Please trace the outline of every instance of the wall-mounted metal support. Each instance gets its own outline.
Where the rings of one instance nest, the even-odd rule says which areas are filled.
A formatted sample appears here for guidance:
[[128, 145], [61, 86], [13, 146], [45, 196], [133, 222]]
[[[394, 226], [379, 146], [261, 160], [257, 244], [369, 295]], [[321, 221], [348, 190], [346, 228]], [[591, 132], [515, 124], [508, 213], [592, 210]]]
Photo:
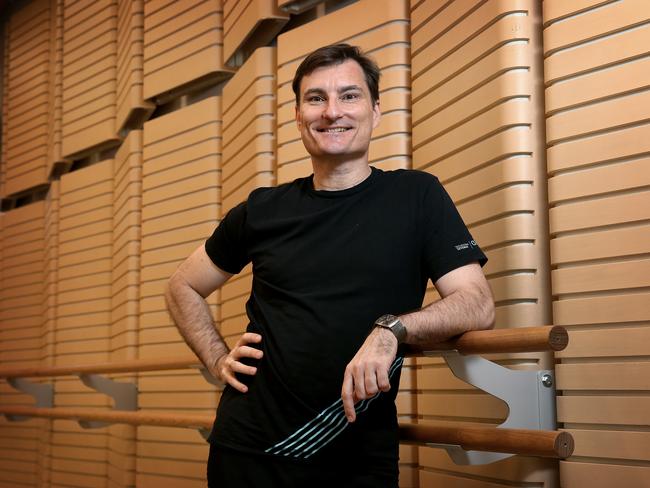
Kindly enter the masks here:
[[[511, 370], [477, 355], [464, 356], [455, 351], [425, 352], [425, 356], [442, 356], [455, 376], [464, 381], [502, 400], [508, 405], [509, 413], [507, 419], [496, 428], [528, 429], [535, 430], [556, 430], [555, 395], [553, 372], [548, 370], [524, 371]], [[512, 456], [514, 454], [473, 451], [466, 451], [459, 446], [430, 443], [431, 447], [445, 448], [455, 464], [466, 465], [489, 464]]]
[[[54, 390], [52, 384], [47, 384], [33, 383], [23, 378], [8, 378], [7, 381], [13, 388], [17, 390], [32, 396], [35, 401], [35, 407], [40, 408], [49, 408], [53, 407]], [[33, 417], [5, 415], [8, 420], [13, 421], [23, 421], [28, 420]]]
[[[82, 382], [91, 389], [104, 394], [112, 398], [114, 402], [114, 410], [136, 411], [138, 409], [137, 400], [138, 391], [136, 385], [132, 383], [119, 382], [97, 374], [80, 374], [79, 377]], [[88, 421], [78, 420], [79, 425], [84, 428], [97, 428], [109, 426], [111, 423], [96, 421]]]

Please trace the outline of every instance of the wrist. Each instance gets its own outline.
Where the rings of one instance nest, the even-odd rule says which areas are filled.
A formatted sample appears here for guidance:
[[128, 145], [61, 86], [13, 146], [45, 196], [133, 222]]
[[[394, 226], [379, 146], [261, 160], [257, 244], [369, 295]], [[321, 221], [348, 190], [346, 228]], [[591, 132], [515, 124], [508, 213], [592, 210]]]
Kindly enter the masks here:
[[377, 319], [374, 324], [376, 328], [384, 329], [392, 333], [397, 340], [397, 343], [400, 344], [405, 342], [407, 335], [407, 331], [404, 325], [401, 321], [399, 317], [389, 314], [385, 314]]

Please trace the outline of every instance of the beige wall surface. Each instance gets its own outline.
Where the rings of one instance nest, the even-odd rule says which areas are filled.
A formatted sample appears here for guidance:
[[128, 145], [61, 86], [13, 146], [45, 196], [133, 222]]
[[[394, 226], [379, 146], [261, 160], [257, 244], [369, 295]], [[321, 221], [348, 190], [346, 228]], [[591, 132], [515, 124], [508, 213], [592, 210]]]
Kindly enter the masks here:
[[[187, 356], [190, 352], [168, 316], [163, 297], [165, 282], [180, 262], [210, 235], [221, 217], [257, 187], [273, 185], [311, 174], [311, 165], [294, 122], [293, 72], [309, 51], [331, 42], [359, 44], [381, 68], [380, 103], [383, 116], [370, 145], [370, 163], [383, 169], [412, 168], [436, 174], [451, 195], [471, 231], [490, 259], [484, 270], [495, 293], [498, 329], [558, 323], [570, 329], [571, 345], [555, 358], [537, 353], [494, 355], [491, 359], [515, 369], [557, 368], [559, 425], [576, 437], [575, 456], [563, 462], [518, 456], [486, 466], [458, 467], [442, 449], [401, 446], [401, 487], [514, 487], [650, 487], [649, 346], [650, 332], [650, 3], [645, 0], [200, 0], [30, 0], [8, 10], [4, 24], [0, 168], [0, 365], [37, 367]], [[71, 420], [0, 420], [0, 487], [204, 487], [207, 445], [195, 429], [116, 425], [85, 429]], [[431, 358], [406, 363], [397, 407], [401, 421], [454, 425], [497, 424], [507, 416], [506, 405], [456, 379], [441, 359]], [[221, 392], [192, 370], [112, 375], [116, 380], [137, 384], [139, 409], [152, 412], [213, 414]], [[218, 327], [231, 346], [248, 324], [244, 310], [252, 277], [250, 266], [207, 300]], [[74, 377], [38, 380], [55, 385], [55, 405], [105, 409], [113, 403]], [[0, 380], [0, 405], [30, 405], [34, 400]], [[426, 300], [438, 298], [432, 285]]]
[[576, 448], [573, 457], [559, 465], [563, 488], [583, 487], [586, 478], [593, 488], [616, 486], [650, 487], [650, 438], [649, 367], [650, 341], [650, 186], [650, 120], [650, 4], [644, 1], [602, 2], [579, 2], [574, 5], [546, 0], [544, 4], [544, 40], [552, 278], [554, 322], [570, 329], [571, 345], [558, 355], [557, 378], [561, 395], [558, 399], [558, 421], [575, 436]]

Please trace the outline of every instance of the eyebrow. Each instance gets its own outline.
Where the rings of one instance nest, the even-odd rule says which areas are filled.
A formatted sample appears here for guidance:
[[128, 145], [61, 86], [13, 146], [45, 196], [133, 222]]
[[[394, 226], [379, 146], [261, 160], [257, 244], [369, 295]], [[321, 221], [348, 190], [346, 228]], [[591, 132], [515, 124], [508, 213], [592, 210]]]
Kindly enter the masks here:
[[[357, 90], [362, 91], [362, 88], [358, 85], [347, 85], [339, 88], [337, 91], [340, 94], [352, 90]], [[307, 97], [308, 95], [315, 94], [324, 94], [327, 92], [321, 88], [310, 88], [304, 92], [303, 97]]]

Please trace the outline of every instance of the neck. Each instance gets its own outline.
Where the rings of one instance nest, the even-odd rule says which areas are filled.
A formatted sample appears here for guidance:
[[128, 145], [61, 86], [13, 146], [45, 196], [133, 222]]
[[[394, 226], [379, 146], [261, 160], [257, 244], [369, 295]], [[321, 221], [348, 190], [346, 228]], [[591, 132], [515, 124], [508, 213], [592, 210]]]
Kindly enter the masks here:
[[331, 191], [344, 190], [355, 186], [365, 180], [371, 173], [371, 169], [367, 161], [359, 162], [351, 162], [342, 164], [339, 162], [323, 162], [312, 160], [314, 173], [313, 180], [314, 189], [318, 190]]

